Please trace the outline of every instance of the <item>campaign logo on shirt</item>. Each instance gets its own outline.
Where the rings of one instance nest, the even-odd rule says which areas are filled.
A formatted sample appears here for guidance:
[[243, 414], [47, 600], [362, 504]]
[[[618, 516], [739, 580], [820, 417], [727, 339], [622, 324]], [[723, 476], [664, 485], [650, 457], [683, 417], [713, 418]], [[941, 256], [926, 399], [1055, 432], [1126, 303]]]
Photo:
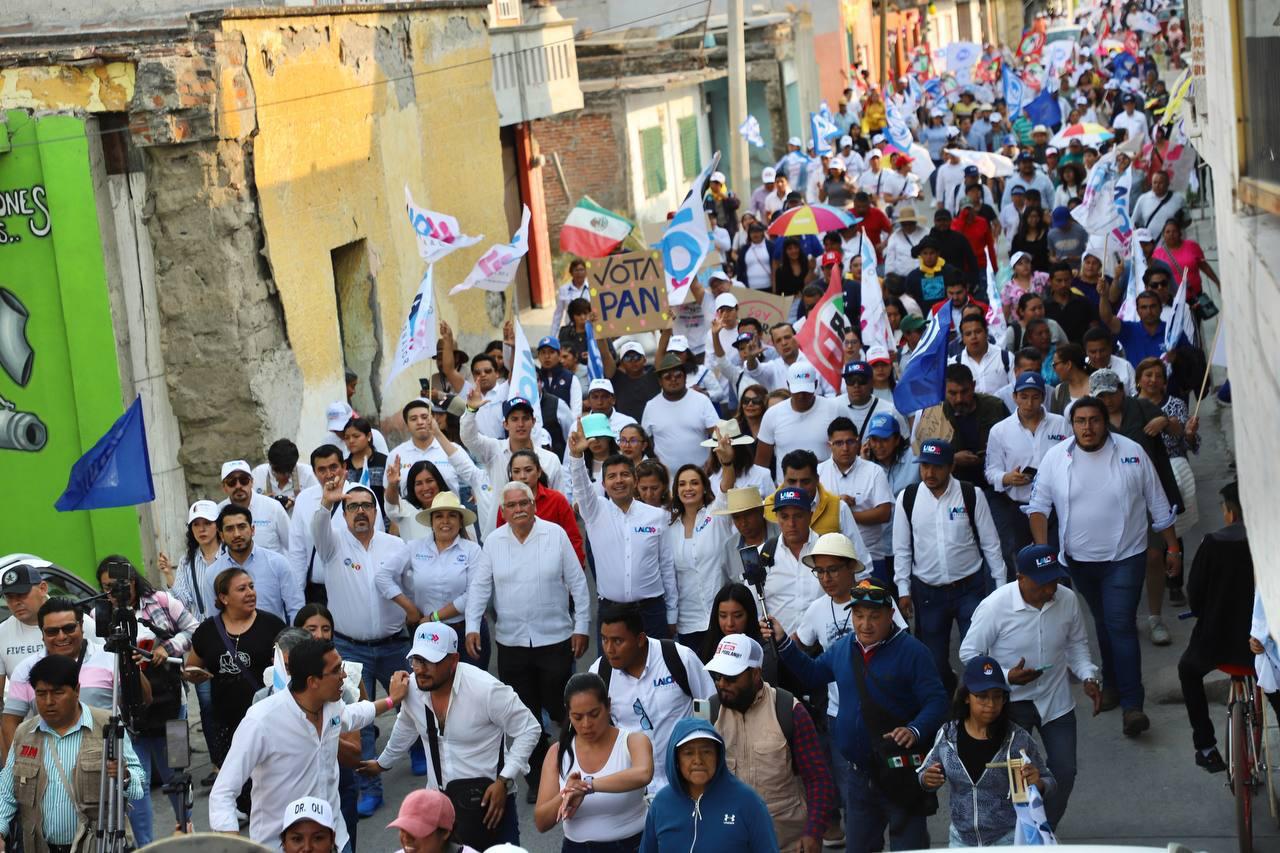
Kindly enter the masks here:
[[959, 518], [963, 519], [967, 517], [967, 513], [964, 506], [958, 506], [956, 507], [952, 507], [948, 509], [948, 517], [951, 522]]
[[1066, 440], [1068, 436], [1065, 434], [1058, 434], [1050, 433], [1048, 436], [1049, 439], [1053, 441], [1061, 441]]
[[1136, 465], [1140, 463], [1140, 457], [1120, 457], [1120, 464], [1125, 465]]
[[653, 681], [653, 688], [674, 684], [674, 676], [668, 675], [664, 677], [655, 678]]
[[349, 568], [351, 568], [356, 571], [362, 571], [362, 566], [359, 562], [355, 562], [348, 558], [344, 559], [344, 560], [344, 565]]
[[341, 724], [341, 719], [340, 715], [335, 715], [330, 719], [328, 724], [330, 728], [339, 727]]
[[648, 526], [637, 526], [633, 528], [634, 532], [642, 534], [653, 534], [658, 532], [658, 528], [654, 526], [650, 525]]

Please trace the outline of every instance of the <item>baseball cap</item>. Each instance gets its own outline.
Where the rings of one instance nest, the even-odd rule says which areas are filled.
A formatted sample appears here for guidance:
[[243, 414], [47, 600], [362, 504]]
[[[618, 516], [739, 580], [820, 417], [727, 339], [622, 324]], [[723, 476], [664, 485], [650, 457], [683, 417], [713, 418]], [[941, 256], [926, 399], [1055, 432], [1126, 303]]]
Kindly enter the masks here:
[[1117, 374], [1110, 369], [1104, 368], [1093, 372], [1089, 378], [1089, 391], [1091, 395], [1117, 392], [1121, 389], [1122, 384]]
[[851, 591], [852, 601], [845, 608], [849, 609], [857, 605], [868, 605], [889, 608], [894, 607], [894, 600], [892, 595], [886, 588], [871, 580], [864, 580], [857, 583]]
[[708, 673], [736, 677], [748, 669], [763, 667], [763, 649], [757, 641], [743, 634], [731, 634], [723, 637], [717, 646], [713, 657], [705, 666]]
[[993, 110], [994, 108], [992, 104], [983, 102], [979, 104], [977, 108], [977, 112], [988, 112]]
[[549, 347], [557, 351], [561, 349], [560, 341], [557, 337], [551, 336], [544, 336], [539, 340], [535, 349], [540, 349], [545, 347]]
[[923, 318], [912, 314], [905, 315], [899, 325], [899, 331], [906, 332], [923, 330], [927, 325]]
[[725, 183], [725, 174], [719, 171], [713, 171], [709, 177], [709, 182]]
[[846, 134], [841, 137], [839, 141], [839, 144], [841, 148], [848, 146], [852, 146], [853, 139], [850, 135]]
[[419, 625], [414, 632], [412, 646], [406, 658], [421, 657], [432, 663], [438, 663], [447, 656], [458, 652], [458, 638], [455, 630], [447, 624], [439, 622], [426, 622]]
[[507, 418], [513, 411], [520, 410], [524, 410], [533, 416], [535, 412], [532, 403], [527, 398], [521, 397], [515, 397], [503, 402], [502, 407], [503, 419]]
[[629, 355], [634, 355], [644, 359], [645, 355], [644, 348], [637, 342], [631, 340], [620, 345], [617, 350], [619, 359], [624, 359]]
[[1045, 584], [1058, 579], [1068, 577], [1068, 574], [1059, 561], [1056, 553], [1049, 545], [1027, 545], [1019, 551], [1016, 557], [1017, 574], [1026, 576], [1037, 584]]
[[591, 379], [588, 389], [588, 396], [591, 392], [598, 391], [602, 391], [611, 395], [615, 394], [614, 388], [611, 380], [604, 378]]
[[828, 165], [828, 169], [836, 169], [840, 171], [845, 171], [846, 167], [843, 157], [838, 156], [831, 156]]
[[352, 419], [354, 412], [351, 406], [343, 401], [336, 401], [327, 405], [325, 414], [326, 420], [326, 429], [331, 432], [339, 432], [345, 429], [347, 423]]
[[820, 266], [837, 265], [842, 264], [842, 255], [840, 251], [836, 250], [831, 250], [823, 253], [821, 260]]
[[841, 374], [846, 378], [859, 377], [870, 377], [871, 373], [870, 365], [865, 361], [854, 361], [845, 365]]
[[960, 135], [960, 129], [953, 125], [946, 127], [946, 134], [949, 139], [957, 137]]
[[708, 281], [719, 281], [732, 282], [732, 280], [728, 274], [722, 269], [716, 269], [711, 271], [708, 277]]
[[723, 308], [737, 308], [739, 303], [737, 297], [730, 293], [722, 293], [716, 296], [714, 303], [714, 307], [717, 311]]
[[1063, 228], [1070, 224], [1071, 218], [1069, 210], [1064, 206], [1059, 206], [1053, 209], [1051, 216], [1051, 222], [1054, 227]]
[[852, 561], [857, 564], [855, 568], [855, 574], [862, 569], [862, 562], [858, 560], [856, 550], [850, 540], [843, 533], [833, 532], [821, 535], [815, 543], [810, 553], [801, 558], [801, 562], [810, 569], [814, 568], [814, 563], [812, 559], [815, 556], [830, 556]]
[[363, 491], [367, 493], [371, 496], [374, 496], [372, 489], [367, 485], [358, 482], [346, 481], [343, 486], [343, 496], [355, 491]]
[[3, 576], [0, 580], [0, 594], [25, 594], [33, 587], [43, 582], [44, 578], [38, 569], [28, 564], [20, 564], [5, 571]]
[[599, 437], [617, 439], [611, 425], [608, 416], [601, 413], [593, 413], [582, 417], [581, 424], [584, 438], [595, 438]]
[[766, 167], [762, 169], [761, 178], [763, 183], [770, 183], [776, 181], [776, 170], [772, 167]]
[[1049, 134], [1049, 130], [1047, 126], [1043, 124], [1038, 124], [1033, 127], [1032, 132], [1033, 135], [1042, 133], [1047, 135]]
[[787, 141], [788, 146], [802, 147], [802, 142], [799, 136], [791, 136]]
[[448, 796], [438, 790], [428, 788], [415, 790], [409, 793], [402, 802], [397, 817], [386, 827], [400, 829], [416, 838], [420, 838], [431, 835], [439, 829], [453, 830], [457, 814]]
[[249, 464], [243, 460], [233, 460], [222, 464], [220, 480], [225, 480], [233, 473], [238, 472], [242, 472], [252, 476], [252, 470]]
[[901, 435], [897, 420], [891, 415], [887, 413], [877, 413], [871, 418], [865, 431], [865, 437], [886, 438], [895, 435]]
[[689, 343], [687, 337], [683, 335], [674, 335], [669, 338], [667, 349], [668, 352], [685, 352], [689, 351]]
[[930, 117], [938, 117], [943, 118], [947, 115], [947, 111], [940, 107], [934, 107], [930, 112]]
[[1008, 692], [1010, 688], [1004, 674], [998, 662], [993, 657], [983, 655], [972, 659], [966, 664], [963, 676], [963, 684], [970, 693], [980, 693], [995, 688]]
[[[707, 724], [698, 726], [689, 731], [675, 743], [674, 747], [677, 748], [685, 744], [698, 740], [710, 740], [720, 745], [722, 750], [724, 743], [723, 738], [717, 730]], [[486, 849], [485, 853], [495, 853], [496, 848], [490, 848]]]
[[1044, 379], [1040, 373], [1032, 370], [1028, 370], [1018, 375], [1015, 382], [1013, 391], [1015, 394], [1024, 390], [1032, 389], [1038, 391], [1043, 395], [1046, 389], [1046, 384]]
[[219, 512], [218, 506], [215, 502], [208, 500], [200, 500], [191, 504], [188, 512], [187, 523], [189, 526], [195, 519], [202, 519], [213, 522], [217, 520]]
[[917, 457], [916, 462], [923, 463], [945, 465], [953, 464], [954, 452], [950, 442], [940, 439], [929, 439], [922, 443], [920, 452]]
[[787, 383], [789, 391], [793, 393], [815, 393], [817, 386], [817, 378], [815, 369], [806, 363], [799, 362], [789, 367]]
[[1010, 195], [1025, 195], [1026, 189], [1025, 187], [1019, 184], [1020, 185], [1014, 185], [1010, 190]]
[[980, 173], [978, 167], [974, 165], [969, 165], [964, 167], [964, 177], [979, 177]]
[[1059, 155], [1059, 149], [1054, 146], [1048, 146], [1045, 151], [1045, 157], [1054, 156]]
[[1149, 229], [1145, 228], [1137, 228], [1132, 230], [1132, 239], [1141, 242], [1154, 242], [1155, 239]]
[[303, 797], [290, 803], [286, 806], [282, 820], [282, 832], [288, 829], [299, 821], [310, 820], [330, 830], [335, 830], [335, 823], [332, 806], [326, 801], [315, 797]]
[[881, 149], [877, 147], [878, 148], [872, 148], [868, 153], [868, 158], [873, 159], [878, 159], [882, 157], [883, 153]]
[[871, 365], [882, 362], [890, 362], [891, 358], [885, 347], [877, 345], [871, 347], [867, 350], [866, 359], [867, 363]]
[[1002, 139], [1002, 145], [1007, 146], [1018, 146], [1018, 138], [1013, 134], [1005, 134]]
[[808, 509], [812, 507], [812, 499], [805, 490], [794, 487], [785, 487], [775, 492], [772, 507], [775, 511], [787, 507], [794, 507]]
[[1030, 153], [1023, 151], [1017, 155], [1014, 161], [1018, 163], [1025, 162], [1034, 162], [1034, 157]]

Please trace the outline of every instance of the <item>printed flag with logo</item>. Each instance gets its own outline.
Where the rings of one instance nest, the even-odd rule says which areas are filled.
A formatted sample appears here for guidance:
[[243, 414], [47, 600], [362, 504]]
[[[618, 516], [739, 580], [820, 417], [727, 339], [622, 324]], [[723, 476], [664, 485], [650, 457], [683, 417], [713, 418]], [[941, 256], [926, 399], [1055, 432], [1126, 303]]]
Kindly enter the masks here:
[[155, 495], [149, 458], [141, 398], [137, 397], [127, 410], [85, 454], [73, 464], [66, 488], [55, 504], [55, 509], [61, 512], [137, 505], [154, 500]]
[[433, 265], [429, 263], [410, 307], [406, 321], [402, 329], [389, 373], [384, 383], [384, 390], [390, 386], [397, 376], [413, 364], [430, 359], [436, 355], [437, 341], [437, 319], [434, 306]]
[[711, 242], [707, 227], [707, 218], [703, 208], [703, 198], [708, 178], [718, 165], [721, 156], [718, 150], [694, 182], [682, 204], [668, 223], [659, 243], [663, 259], [664, 277], [669, 305], [673, 308], [684, 303], [689, 295], [689, 286], [709, 253]]
[[860, 290], [861, 313], [860, 320], [861, 341], [864, 347], [882, 346], [889, 352], [893, 352], [895, 347], [890, 324], [886, 312], [879, 278], [877, 274], [877, 258], [872, 241], [865, 238], [864, 233], [860, 239], [860, 253], [861, 267]]
[[508, 386], [508, 399], [523, 398], [529, 401], [532, 405], [536, 422], [541, 426], [540, 389], [534, 356], [519, 320], [514, 319], [513, 362]]
[[606, 256], [619, 246], [634, 229], [634, 223], [608, 209], [602, 207], [585, 194], [569, 213], [561, 230], [559, 239], [561, 251], [585, 258], [597, 258]]
[[832, 267], [828, 288], [824, 295], [812, 308], [803, 327], [796, 336], [798, 346], [808, 360], [832, 388], [840, 387], [843, 364], [843, 343], [848, 324], [844, 309], [844, 299], [839, 264]]
[[483, 235], [471, 236], [462, 234], [458, 221], [455, 217], [422, 208], [416, 205], [407, 184], [405, 188], [406, 210], [410, 224], [416, 234], [419, 256], [429, 264], [437, 261], [459, 248], [471, 246], [483, 239]]
[[749, 143], [756, 147], [762, 148], [766, 145], [761, 134], [761, 129], [758, 121], [753, 115], [748, 115], [738, 129], [739, 134]]
[[503, 292], [512, 283], [521, 259], [527, 252], [529, 247], [528, 234], [530, 219], [530, 209], [524, 205], [521, 225], [508, 244], [495, 244], [477, 261], [464, 281], [450, 289], [450, 296], [474, 288], [495, 292]]
[[941, 310], [933, 314], [923, 336], [918, 343], [914, 354], [902, 372], [902, 376], [893, 391], [894, 404], [900, 413], [907, 415], [942, 402], [945, 395], [945, 373], [947, 358], [947, 343], [951, 322], [951, 310]]

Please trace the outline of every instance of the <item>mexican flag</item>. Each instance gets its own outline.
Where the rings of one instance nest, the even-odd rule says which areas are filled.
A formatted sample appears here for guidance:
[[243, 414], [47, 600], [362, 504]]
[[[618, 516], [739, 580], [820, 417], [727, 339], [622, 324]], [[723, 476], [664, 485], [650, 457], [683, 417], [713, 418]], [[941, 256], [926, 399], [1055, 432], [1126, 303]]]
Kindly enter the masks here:
[[562, 251], [581, 257], [592, 258], [604, 257], [617, 247], [633, 231], [634, 223], [599, 205], [587, 196], [583, 196], [576, 206], [571, 210], [560, 233], [560, 247]]

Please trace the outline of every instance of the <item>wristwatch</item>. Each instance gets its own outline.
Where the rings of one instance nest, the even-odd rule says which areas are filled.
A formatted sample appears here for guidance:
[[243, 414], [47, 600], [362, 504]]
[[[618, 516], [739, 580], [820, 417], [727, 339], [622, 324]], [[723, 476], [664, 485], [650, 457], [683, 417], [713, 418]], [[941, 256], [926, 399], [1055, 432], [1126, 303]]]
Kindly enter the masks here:
[[516, 790], [516, 782], [514, 779], [503, 777], [499, 775], [498, 780], [502, 781], [504, 784], [508, 795], [514, 794]]
[[594, 793], [594, 777], [591, 775], [584, 775], [582, 778], [587, 787], [586, 793], [590, 794]]

